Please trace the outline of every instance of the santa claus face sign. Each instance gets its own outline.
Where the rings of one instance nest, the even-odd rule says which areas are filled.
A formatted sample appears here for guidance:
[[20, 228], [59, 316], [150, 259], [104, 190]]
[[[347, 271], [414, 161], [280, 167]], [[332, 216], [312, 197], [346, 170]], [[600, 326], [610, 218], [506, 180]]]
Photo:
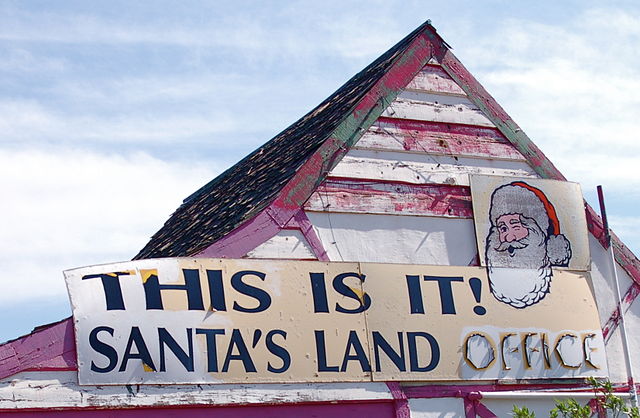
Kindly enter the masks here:
[[[572, 230], [576, 227], [574, 220], [584, 218], [584, 211], [581, 207], [581, 196], [573, 190], [556, 202], [554, 198], [563, 193], [557, 189], [575, 189], [575, 183], [548, 181], [534, 179], [518, 180], [500, 177], [474, 176], [472, 180], [472, 194], [480, 254], [487, 268], [492, 295], [498, 300], [515, 308], [525, 308], [543, 300], [550, 291], [554, 267], [568, 267], [574, 257], [572, 240], [578, 233], [565, 234], [565, 229]], [[476, 202], [476, 198], [486, 200], [486, 196], [491, 196], [486, 203]], [[586, 243], [581, 241], [578, 245], [582, 253]], [[478, 192], [479, 182], [485, 192]], [[478, 216], [487, 216], [480, 222]], [[583, 232], [586, 238], [586, 220]], [[565, 226], [562, 217], [570, 225]], [[587, 267], [587, 263], [581, 261], [582, 266]], [[553, 191], [548, 194], [545, 189]]]

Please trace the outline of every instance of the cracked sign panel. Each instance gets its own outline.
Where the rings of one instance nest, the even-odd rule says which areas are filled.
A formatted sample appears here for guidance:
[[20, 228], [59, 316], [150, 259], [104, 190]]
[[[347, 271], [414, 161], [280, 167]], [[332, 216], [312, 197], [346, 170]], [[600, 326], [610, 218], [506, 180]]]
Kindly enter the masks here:
[[73, 307], [80, 384], [263, 383], [464, 380], [470, 379], [547, 378], [606, 376], [604, 347], [595, 306], [585, 272], [554, 270], [553, 292], [524, 310], [496, 299], [491, 293], [485, 268], [363, 263], [332, 263], [312, 261], [242, 260], [195, 258], [151, 259], [74, 269], [64, 272]]

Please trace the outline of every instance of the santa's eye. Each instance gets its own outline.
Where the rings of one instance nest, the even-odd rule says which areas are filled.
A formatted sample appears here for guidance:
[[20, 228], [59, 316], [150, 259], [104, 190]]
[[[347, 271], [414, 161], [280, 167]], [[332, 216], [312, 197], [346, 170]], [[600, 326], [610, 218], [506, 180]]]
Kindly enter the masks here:
[[499, 228], [500, 232], [507, 232], [508, 228], [505, 226], [500, 226]]

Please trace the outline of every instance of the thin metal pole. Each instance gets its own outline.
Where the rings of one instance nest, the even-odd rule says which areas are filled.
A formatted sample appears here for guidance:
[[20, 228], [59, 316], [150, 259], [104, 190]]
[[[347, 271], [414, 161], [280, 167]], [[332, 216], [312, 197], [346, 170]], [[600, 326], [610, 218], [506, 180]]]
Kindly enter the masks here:
[[633, 407], [638, 406], [638, 398], [631, 361], [625, 322], [625, 314], [622, 302], [619, 281], [617, 272], [614, 252], [608, 225], [604, 200], [604, 196], [602, 186], [598, 184], [597, 189], [599, 202], [605, 237], [609, 251], [615, 286], [615, 291], [619, 313], [620, 328], [624, 355], [626, 365], [631, 403]]

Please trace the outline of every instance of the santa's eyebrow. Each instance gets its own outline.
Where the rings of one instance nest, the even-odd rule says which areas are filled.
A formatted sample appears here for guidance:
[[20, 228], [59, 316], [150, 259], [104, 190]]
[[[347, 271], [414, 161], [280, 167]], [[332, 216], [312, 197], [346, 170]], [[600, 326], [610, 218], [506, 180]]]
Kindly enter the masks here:
[[521, 223], [521, 220], [519, 219], [511, 219], [509, 222], [510, 224]]

